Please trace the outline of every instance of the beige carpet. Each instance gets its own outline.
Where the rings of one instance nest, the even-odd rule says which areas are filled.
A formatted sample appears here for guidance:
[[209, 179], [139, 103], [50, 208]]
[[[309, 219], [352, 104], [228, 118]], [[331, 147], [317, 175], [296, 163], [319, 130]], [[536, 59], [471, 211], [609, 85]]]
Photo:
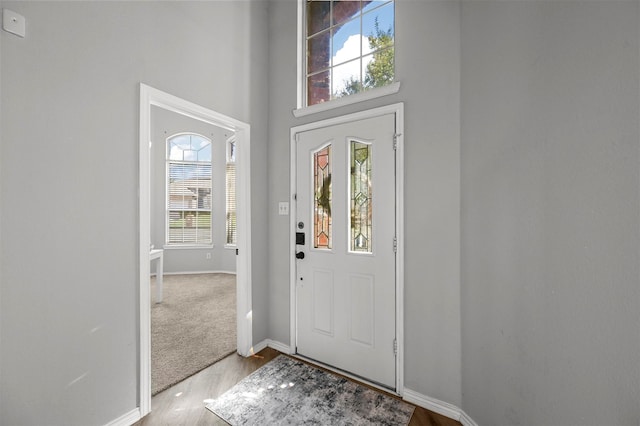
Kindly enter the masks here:
[[153, 395], [181, 381], [236, 351], [236, 276], [229, 274], [192, 274], [188, 275], [164, 275], [163, 286], [163, 302], [159, 304], [155, 303], [155, 277], [151, 278], [151, 382]]

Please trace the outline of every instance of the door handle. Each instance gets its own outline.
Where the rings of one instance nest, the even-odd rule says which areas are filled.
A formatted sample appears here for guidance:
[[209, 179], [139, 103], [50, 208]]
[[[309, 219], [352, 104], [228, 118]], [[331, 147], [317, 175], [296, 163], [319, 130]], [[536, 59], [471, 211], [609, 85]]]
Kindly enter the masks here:
[[295, 256], [296, 256], [296, 258], [301, 260], [305, 258], [305, 253], [303, 252], [297, 252]]

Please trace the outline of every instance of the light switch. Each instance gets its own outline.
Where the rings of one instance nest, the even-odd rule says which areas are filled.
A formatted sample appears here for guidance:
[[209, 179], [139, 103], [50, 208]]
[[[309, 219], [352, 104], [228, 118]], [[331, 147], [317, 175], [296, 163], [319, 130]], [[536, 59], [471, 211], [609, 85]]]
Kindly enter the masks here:
[[279, 215], [288, 215], [289, 213], [289, 203], [287, 202], [279, 202]]
[[3, 9], [3, 29], [8, 32], [12, 33], [20, 37], [25, 37], [26, 31], [26, 22], [24, 16], [12, 11], [7, 9]]

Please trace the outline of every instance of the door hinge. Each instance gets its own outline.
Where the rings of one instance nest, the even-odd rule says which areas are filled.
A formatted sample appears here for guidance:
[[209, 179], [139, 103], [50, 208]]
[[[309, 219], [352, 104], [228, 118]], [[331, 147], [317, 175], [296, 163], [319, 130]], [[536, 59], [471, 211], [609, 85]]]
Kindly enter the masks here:
[[394, 236], [393, 241], [393, 252], [396, 253], [397, 253], [397, 237]]
[[394, 151], [397, 150], [397, 143], [398, 137], [402, 135], [402, 134], [397, 133], [393, 135], [393, 147]]
[[393, 350], [394, 356], [397, 356], [397, 349], [398, 351], [397, 343], [397, 339], [394, 338], [393, 343]]

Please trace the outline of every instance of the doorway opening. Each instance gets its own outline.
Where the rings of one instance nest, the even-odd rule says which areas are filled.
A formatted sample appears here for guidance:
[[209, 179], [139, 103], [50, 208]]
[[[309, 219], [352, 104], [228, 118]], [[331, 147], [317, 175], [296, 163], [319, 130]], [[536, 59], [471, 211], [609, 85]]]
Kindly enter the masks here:
[[228, 130], [152, 105], [151, 121], [152, 141], [150, 148], [151, 218], [151, 255], [158, 257], [151, 283], [152, 298], [151, 303], [151, 377], [152, 397], [160, 392], [209, 366], [237, 350], [236, 279], [235, 134]]
[[243, 356], [249, 356], [251, 349], [252, 336], [251, 275], [250, 178], [250, 125], [149, 86], [141, 83], [140, 88], [139, 185], [139, 284], [139, 324], [140, 328], [139, 355], [139, 409], [142, 417], [151, 411], [150, 312], [151, 209], [150, 147], [151, 139], [151, 108], [155, 107], [188, 117], [226, 130], [235, 136], [236, 186], [236, 246], [236, 250], [237, 352]]

